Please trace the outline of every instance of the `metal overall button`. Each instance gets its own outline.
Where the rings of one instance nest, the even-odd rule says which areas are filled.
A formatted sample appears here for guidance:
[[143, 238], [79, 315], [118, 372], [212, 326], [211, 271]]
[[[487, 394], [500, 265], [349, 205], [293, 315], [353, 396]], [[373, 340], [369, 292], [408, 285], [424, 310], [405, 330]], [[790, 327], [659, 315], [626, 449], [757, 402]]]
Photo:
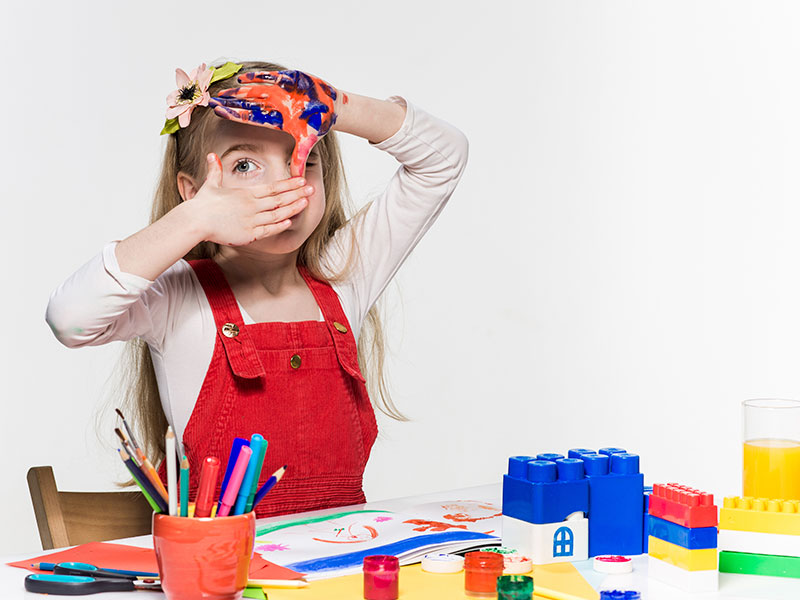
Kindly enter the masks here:
[[291, 357], [290, 362], [291, 367], [295, 369], [299, 368], [301, 365], [301, 357], [296, 354]]
[[333, 325], [339, 332], [343, 333], [347, 333], [347, 327], [342, 324], [338, 322], [334, 321]]
[[222, 333], [227, 337], [232, 338], [238, 336], [240, 332], [239, 328], [236, 324], [232, 323], [225, 323], [222, 328]]

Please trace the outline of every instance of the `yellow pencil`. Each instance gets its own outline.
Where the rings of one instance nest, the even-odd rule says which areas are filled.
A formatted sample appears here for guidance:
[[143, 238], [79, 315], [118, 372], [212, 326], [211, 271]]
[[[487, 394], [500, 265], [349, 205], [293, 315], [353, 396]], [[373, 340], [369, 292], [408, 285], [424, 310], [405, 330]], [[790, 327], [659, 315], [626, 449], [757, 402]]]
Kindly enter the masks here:
[[247, 585], [249, 587], [276, 588], [283, 588], [287, 589], [292, 588], [300, 588], [308, 586], [308, 581], [300, 579], [290, 580], [258, 579], [249, 579]]
[[585, 600], [585, 598], [571, 594], [566, 593], [539, 586], [534, 583], [534, 597], [539, 596], [553, 600]]

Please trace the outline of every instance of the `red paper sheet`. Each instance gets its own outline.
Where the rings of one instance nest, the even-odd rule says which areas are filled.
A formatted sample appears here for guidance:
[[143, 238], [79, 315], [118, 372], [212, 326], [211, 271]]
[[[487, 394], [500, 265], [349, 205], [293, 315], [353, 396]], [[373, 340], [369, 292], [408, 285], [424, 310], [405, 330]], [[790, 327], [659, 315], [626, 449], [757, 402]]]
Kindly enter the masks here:
[[[121, 569], [150, 572], [158, 572], [157, 562], [154, 550], [150, 549], [103, 542], [92, 542], [55, 553], [34, 557], [30, 559], [7, 564], [39, 573], [44, 572], [31, 567], [31, 563], [46, 562], [54, 563], [65, 562], [80, 562], [94, 565], [101, 568]], [[303, 578], [303, 575], [292, 570], [264, 560], [260, 555], [256, 554], [251, 559], [249, 574], [250, 578], [257, 579], [278, 579], [282, 580]]]

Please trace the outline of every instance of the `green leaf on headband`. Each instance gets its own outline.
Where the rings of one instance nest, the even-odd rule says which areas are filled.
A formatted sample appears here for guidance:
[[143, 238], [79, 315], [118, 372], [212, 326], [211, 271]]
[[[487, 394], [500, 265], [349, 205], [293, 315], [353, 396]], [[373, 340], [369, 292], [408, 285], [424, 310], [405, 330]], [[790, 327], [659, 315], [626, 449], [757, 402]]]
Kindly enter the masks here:
[[213, 70], [213, 74], [211, 80], [212, 84], [217, 81], [228, 78], [237, 73], [242, 69], [242, 65], [234, 63], [230, 61], [219, 67], [211, 67]]
[[165, 124], [160, 134], [161, 135], [167, 134], [171, 134], [177, 132], [180, 128], [178, 118], [173, 118], [165, 121]]

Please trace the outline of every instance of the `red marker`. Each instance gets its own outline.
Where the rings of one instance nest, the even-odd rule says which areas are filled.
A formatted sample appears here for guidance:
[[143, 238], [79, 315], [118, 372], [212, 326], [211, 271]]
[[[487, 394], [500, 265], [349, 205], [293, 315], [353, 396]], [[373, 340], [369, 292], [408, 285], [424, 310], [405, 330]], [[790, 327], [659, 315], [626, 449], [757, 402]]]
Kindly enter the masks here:
[[202, 465], [199, 483], [194, 516], [197, 517], [210, 517], [214, 501], [214, 496], [220, 465], [218, 457], [210, 456], [205, 458]]

